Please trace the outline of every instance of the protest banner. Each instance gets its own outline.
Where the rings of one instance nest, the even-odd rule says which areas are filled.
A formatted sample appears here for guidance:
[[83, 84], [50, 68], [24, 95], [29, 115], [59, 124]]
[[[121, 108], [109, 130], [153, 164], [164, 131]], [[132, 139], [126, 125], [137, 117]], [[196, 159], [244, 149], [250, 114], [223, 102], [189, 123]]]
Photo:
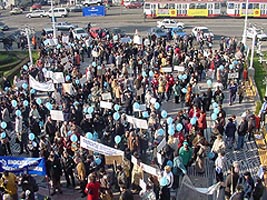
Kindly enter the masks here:
[[146, 191], [147, 190], [146, 186], [147, 188], [147, 185], [143, 179], [140, 179], [139, 182], [139, 186], [143, 189], [141, 190]]
[[64, 72], [53, 72], [51, 79], [52, 79], [54, 83], [65, 83], [65, 79], [63, 73]]
[[48, 71], [50, 70], [44, 72], [44, 77], [47, 78], [51, 78], [53, 75], [53, 71]]
[[239, 76], [238, 72], [233, 72], [235, 73], [228, 73], [228, 79], [237, 79]]
[[168, 73], [172, 72], [172, 67], [162, 67], [161, 70], [163, 72]]
[[81, 147], [86, 149], [89, 150], [102, 154], [106, 156], [124, 156], [124, 152], [111, 147], [105, 145], [94, 141], [81, 136], [80, 139], [80, 145]]
[[[160, 174], [160, 170], [156, 168], [150, 166], [144, 163], [140, 162], [139, 164], [140, 166], [143, 170], [143, 171], [147, 173], [155, 176], [159, 176]], [[134, 165], [138, 164], [138, 162], [137, 158], [136, 158], [133, 156], [131, 156], [131, 161]]]
[[64, 121], [64, 116], [62, 111], [58, 110], [50, 110], [51, 119], [54, 120], [60, 121]]
[[166, 138], [164, 137], [161, 141], [157, 147], [157, 152], [161, 151], [166, 145], [167, 143], [166, 142]]
[[43, 92], [49, 91], [53, 91], [55, 90], [54, 85], [55, 84], [51, 81], [45, 82], [40, 83], [42, 82], [37, 81], [31, 76], [29, 76], [29, 83], [30, 87], [36, 90], [41, 91], [45, 91]]
[[164, 164], [163, 163], [163, 158], [161, 154], [157, 152], [157, 160], [160, 165]]
[[132, 155], [131, 157], [131, 161], [133, 164], [137, 164], [138, 162], [136, 158]]
[[112, 98], [111, 93], [109, 92], [107, 93], [103, 93], [101, 94], [102, 100], [111, 100]]
[[100, 106], [101, 108], [112, 109], [113, 103], [104, 101], [100, 101]]
[[110, 165], [114, 164], [114, 161], [116, 161], [116, 164], [122, 164], [123, 162], [122, 156], [120, 155], [118, 156], [105, 156], [105, 163], [106, 165]]
[[185, 71], [185, 68], [182, 66], [174, 66], [174, 71], [183, 72]]
[[20, 157], [4, 156], [0, 156], [0, 172], [8, 171], [17, 174], [25, 173], [25, 172], [29, 174], [34, 174], [42, 176], [46, 176], [45, 159], [43, 158], [28, 158]]
[[62, 43], [68, 44], [69, 42], [69, 36], [67, 35], [63, 35], [62, 38]]
[[76, 92], [74, 87], [73, 87], [72, 83], [64, 83], [62, 84], [63, 92], [71, 95], [75, 94], [75, 92]]

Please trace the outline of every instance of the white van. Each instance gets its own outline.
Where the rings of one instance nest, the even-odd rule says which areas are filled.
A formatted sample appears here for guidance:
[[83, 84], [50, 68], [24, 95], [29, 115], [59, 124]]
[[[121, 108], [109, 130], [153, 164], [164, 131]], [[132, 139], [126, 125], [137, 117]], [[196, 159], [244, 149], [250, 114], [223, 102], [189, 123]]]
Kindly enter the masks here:
[[[54, 11], [54, 16], [58, 18], [58, 17], [62, 17], [63, 18], [68, 16], [68, 12], [66, 8], [55, 8], [53, 9]], [[52, 16], [52, 9], [50, 9], [47, 13], [47, 16], [51, 18]]]

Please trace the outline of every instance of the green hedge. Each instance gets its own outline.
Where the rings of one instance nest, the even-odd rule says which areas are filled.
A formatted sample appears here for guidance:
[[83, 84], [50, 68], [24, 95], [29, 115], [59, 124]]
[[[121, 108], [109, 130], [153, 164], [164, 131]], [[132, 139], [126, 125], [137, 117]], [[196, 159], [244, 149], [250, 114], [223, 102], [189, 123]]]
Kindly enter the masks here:
[[263, 82], [263, 81], [267, 75], [266, 67], [266, 63], [263, 62], [262, 65], [259, 61], [259, 56], [255, 56], [254, 59], [255, 76], [255, 81], [257, 89], [258, 89], [259, 95], [261, 99], [262, 100], [265, 95], [265, 91], [266, 87]]

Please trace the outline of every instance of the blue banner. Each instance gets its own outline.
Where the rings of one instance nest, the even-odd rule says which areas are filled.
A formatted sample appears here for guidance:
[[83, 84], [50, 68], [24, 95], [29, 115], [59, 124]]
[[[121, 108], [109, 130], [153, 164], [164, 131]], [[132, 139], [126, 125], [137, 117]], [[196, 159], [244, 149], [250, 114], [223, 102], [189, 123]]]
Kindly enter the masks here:
[[45, 159], [43, 158], [28, 158], [18, 157], [4, 156], [0, 156], [0, 172], [7, 171], [9, 171], [18, 174], [24, 173], [40, 175], [41, 176], [45, 176], [46, 174]]

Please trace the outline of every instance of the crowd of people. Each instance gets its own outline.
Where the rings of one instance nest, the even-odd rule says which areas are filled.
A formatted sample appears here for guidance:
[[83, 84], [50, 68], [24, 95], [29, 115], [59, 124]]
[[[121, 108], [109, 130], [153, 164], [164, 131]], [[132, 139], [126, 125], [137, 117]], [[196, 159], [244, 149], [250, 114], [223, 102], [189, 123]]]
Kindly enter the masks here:
[[[258, 200], [262, 193], [262, 179], [256, 179], [256, 186], [249, 173], [242, 175], [238, 173], [238, 163], [233, 163], [233, 167], [225, 179], [225, 150], [242, 150], [245, 139], [252, 140], [254, 131], [259, 127], [258, 117], [249, 110], [242, 115], [242, 122], [237, 122], [235, 115], [228, 117], [223, 105], [227, 101], [225, 91], [229, 90], [229, 106], [237, 103], [241, 104], [245, 97], [245, 82], [249, 79], [245, 62], [244, 45], [233, 38], [221, 38], [219, 50], [213, 49], [211, 37], [206, 49], [203, 45], [203, 40], [193, 41], [192, 37], [176, 38], [174, 42], [163, 39], [144, 38], [141, 44], [120, 42], [119, 38], [102, 38], [100, 34], [95, 40], [90, 37], [78, 40], [71, 33], [58, 35], [56, 44], [52, 46], [45, 42], [52, 38], [44, 32], [35, 44], [39, 52], [39, 58], [33, 65], [21, 67], [20, 76], [15, 76], [13, 82], [4, 77], [1, 95], [1, 141], [0, 156], [15, 155], [9, 144], [14, 141], [20, 145], [20, 154], [32, 157], [45, 157], [47, 173], [52, 191], [51, 195], [62, 194], [62, 185], [60, 181], [65, 177], [67, 187], [75, 188], [78, 184], [83, 198], [87, 195], [87, 200], [114, 199], [114, 192], [120, 191], [120, 200], [134, 200], [133, 194], [139, 194], [140, 198], [146, 200], [171, 200], [171, 190], [176, 190], [182, 177], [187, 174], [188, 168], [194, 165], [198, 173], [205, 173], [205, 159], [214, 160], [216, 179], [225, 189], [225, 198], [233, 200], [253, 197]], [[104, 155], [79, 147], [80, 136], [125, 152], [121, 164], [106, 165]], [[68, 90], [62, 83], [54, 83], [55, 91], [38, 92], [29, 82], [29, 77], [40, 83], [46, 83], [52, 79], [47, 75], [51, 72], [64, 72], [64, 82], [71, 86]], [[8, 186], [12, 180], [3, 178], [3, 183], [4, 195], [9, 195], [14, 200], [18, 199], [17, 191], [9, 190]], [[32, 186], [25, 188], [21, 199], [33, 199], [37, 188]], [[165, 108], [169, 101], [174, 101], [179, 109], [175, 116], [169, 115]], [[54, 120], [50, 114], [51, 110], [63, 111], [64, 121]], [[157, 176], [145, 172], [141, 163], [147, 163], [159, 172]], [[147, 124], [147, 130], [130, 121], [129, 117], [145, 120]], [[101, 107], [101, 100], [114, 104], [109, 108]], [[205, 81], [208, 87], [204, 91], [199, 85], [200, 81]], [[207, 117], [211, 119], [212, 127], [208, 127]], [[158, 148], [164, 139], [166, 143], [162, 148]], [[105, 99], [103, 94], [108, 94], [112, 98]], [[139, 186], [142, 179], [145, 183], [145, 187]], [[210, 138], [207, 129], [212, 129], [212, 134]], [[91, 61], [85, 64], [86, 56]], [[35, 182], [28, 180], [28, 185]], [[137, 162], [132, 162], [134, 157]]]

